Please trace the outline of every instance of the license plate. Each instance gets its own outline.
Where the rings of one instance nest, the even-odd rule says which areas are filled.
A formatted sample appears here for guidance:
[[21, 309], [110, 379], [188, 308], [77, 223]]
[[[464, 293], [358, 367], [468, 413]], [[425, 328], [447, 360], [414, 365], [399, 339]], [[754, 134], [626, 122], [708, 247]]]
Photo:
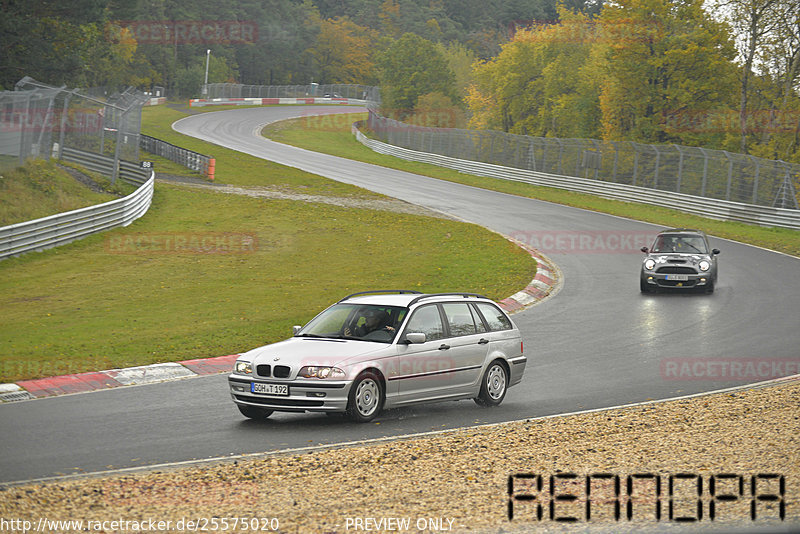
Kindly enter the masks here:
[[277, 396], [289, 396], [289, 390], [288, 385], [282, 384], [255, 383], [251, 383], [251, 392], [255, 394], [261, 394]]
[[673, 274], [665, 276], [667, 280], [680, 281], [688, 281], [688, 275], [682, 274]]

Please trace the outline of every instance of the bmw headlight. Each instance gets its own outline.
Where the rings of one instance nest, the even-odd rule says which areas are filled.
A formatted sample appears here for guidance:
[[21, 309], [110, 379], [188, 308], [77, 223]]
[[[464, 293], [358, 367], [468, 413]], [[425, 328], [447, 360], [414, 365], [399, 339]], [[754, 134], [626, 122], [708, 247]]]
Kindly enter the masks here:
[[649, 259], [645, 260], [644, 265], [646, 270], [653, 270], [653, 269], [655, 266], [655, 261], [652, 259], [647, 258]]
[[328, 378], [337, 379], [342, 379], [346, 377], [345, 372], [338, 368], [327, 366], [306, 366], [301, 368], [298, 374], [298, 377], [307, 378], [313, 378], [324, 379]]
[[252, 363], [245, 361], [236, 361], [234, 368], [234, 373], [248, 375], [252, 374]]
[[705, 260], [702, 260], [698, 265], [700, 270], [703, 271], [707, 271], [709, 270], [711, 265], [709, 261]]

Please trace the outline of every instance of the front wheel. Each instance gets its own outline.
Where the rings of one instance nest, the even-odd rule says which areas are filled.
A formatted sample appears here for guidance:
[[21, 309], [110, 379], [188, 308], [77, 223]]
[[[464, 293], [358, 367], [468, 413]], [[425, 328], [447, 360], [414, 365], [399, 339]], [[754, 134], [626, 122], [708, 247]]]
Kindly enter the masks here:
[[650, 284], [645, 280], [640, 278], [640, 289], [641, 293], [645, 293], [647, 294], [652, 293], [656, 293], [658, 290], [658, 286], [655, 286]]
[[248, 418], [256, 420], [260, 420], [268, 418], [274, 411], [265, 408], [261, 408], [245, 405], [237, 405], [238, 408], [242, 415]]
[[381, 380], [372, 372], [366, 371], [357, 377], [352, 386], [349, 395], [348, 403], [346, 412], [349, 418], [353, 421], [363, 423], [371, 421], [380, 413], [383, 403], [383, 386]]
[[501, 361], [497, 360], [490, 364], [486, 371], [482, 380], [479, 395], [474, 400], [478, 405], [486, 407], [497, 406], [503, 401], [507, 391], [509, 378], [507, 369]]

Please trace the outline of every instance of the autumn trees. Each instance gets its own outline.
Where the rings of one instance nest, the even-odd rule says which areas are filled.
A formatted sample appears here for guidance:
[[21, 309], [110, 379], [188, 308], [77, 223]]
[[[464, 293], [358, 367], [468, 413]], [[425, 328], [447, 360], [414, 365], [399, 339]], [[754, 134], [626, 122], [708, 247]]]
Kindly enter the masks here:
[[800, 144], [800, 99], [796, 90], [800, 69], [800, 4], [786, 0], [718, 0], [725, 3], [724, 15], [705, 8], [700, 0], [619, 0], [606, 4], [595, 18], [560, 8], [558, 22], [531, 26], [518, 32], [496, 57], [475, 65], [473, 84], [464, 98], [472, 113], [471, 126], [539, 136], [586, 137], [654, 143], [675, 143], [752, 153], [773, 159], [798, 159]]

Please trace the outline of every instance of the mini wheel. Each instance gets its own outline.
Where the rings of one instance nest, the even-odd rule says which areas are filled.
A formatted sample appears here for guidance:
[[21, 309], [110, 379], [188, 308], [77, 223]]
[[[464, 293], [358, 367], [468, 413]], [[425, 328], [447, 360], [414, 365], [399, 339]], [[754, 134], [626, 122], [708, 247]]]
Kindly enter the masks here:
[[653, 286], [643, 279], [640, 279], [640, 291], [643, 293], [652, 293], [657, 292], [657, 286]]

